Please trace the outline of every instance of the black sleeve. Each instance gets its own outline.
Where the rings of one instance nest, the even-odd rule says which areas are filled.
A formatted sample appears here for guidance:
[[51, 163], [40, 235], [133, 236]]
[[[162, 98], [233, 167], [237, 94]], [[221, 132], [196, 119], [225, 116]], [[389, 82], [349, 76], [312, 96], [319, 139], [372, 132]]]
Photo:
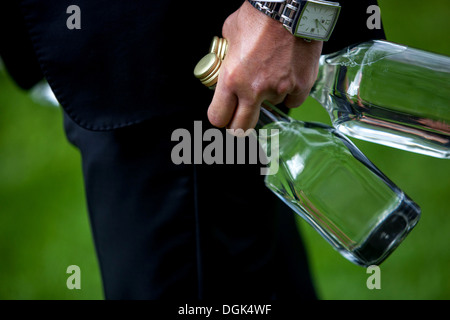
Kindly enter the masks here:
[[380, 29], [374, 29], [370, 30], [367, 26], [367, 21], [371, 15], [367, 13], [368, 6], [377, 5], [377, 0], [335, 0], [341, 4], [341, 13], [333, 34], [328, 42], [324, 43], [323, 53], [330, 53], [338, 51], [348, 46], [367, 41], [377, 39], [385, 39], [385, 35], [382, 25]]
[[189, 6], [182, 0], [142, 0], [138, 1], [108, 0], [76, 0], [81, 12], [81, 29], [68, 30], [66, 22], [70, 15], [66, 11], [72, 1], [38, 0], [21, 0], [21, 7], [37, 58], [44, 75], [64, 110], [75, 123], [89, 130], [110, 130], [141, 122], [156, 116], [168, 116], [194, 108], [204, 108], [208, 96], [192, 73], [196, 63], [207, 51], [212, 37], [220, 33], [224, 18], [239, 7], [241, 0], [225, 1], [219, 7], [210, 0], [197, 0]]
[[12, 78], [22, 89], [29, 89], [40, 80], [44, 77], [36, 58], [28, 32], [26, 29], [23, 17], [21, 13], [19, 1], [3, 0], [0, 3], [0, 56], [3, 61], [5, 67]]
[[[69, 16], [66, 11], [71, 1], [37, 0], [20, 0], [23, 17], [17, 7], [18, 0], [2, 0], [0, 13], [4, 16], [0, 52], [15, 82], [27, 89], [42, 77], [41, 70], [66, 113], [79, 125], [89, 130], [109, 130], [141, 122], [156, 116], [168, 116], [195, 108], [206, 108], [210, 98], [191, 73], [195, 65], [208, 49], [209, 43], [214, 35], [220, 35], [221, 27], [227, 16], [236, 10], [244, 2], [240, 0], [217, 2], [210, 0], [196, 0], [196, 6], [186, 6], [183, 0], [148, 0], [134, 1], [112, 0], [76, 0], [81, 10], [81, 30], [69, 30], [65, 24]], [[331, 40], [325, 44], [324, 53], [336, 51], [349, 45], [367, 40], [384, 38], [383, 30], [369, 30], [365, 24], [369, 16], [366, 12], [369, 5], [376, 4], [376, 0], [339, 0], [342, 6], [341, 15]], [[26, 24], [27, 33], [24, 29], [23, 20]]]

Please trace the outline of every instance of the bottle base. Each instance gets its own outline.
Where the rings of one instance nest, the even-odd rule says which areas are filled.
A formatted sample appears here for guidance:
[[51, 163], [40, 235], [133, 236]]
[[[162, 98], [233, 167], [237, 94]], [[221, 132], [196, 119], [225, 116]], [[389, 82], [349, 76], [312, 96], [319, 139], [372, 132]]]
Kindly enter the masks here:
[[372, 265], [379, 265], [392, 253], [416, 225], [420, 218], [420, 208], [406, 196], [396, 209], [388, 215], [381, 221], [375, 227], [361, 244], [349, 251], [340, 249], [337, 250], [349, 260], [358, 265], [365, 267]]
[[351, 248], [342, 243], [325, 229], [317, 223], [294, 201], [290, 200], [279, 194], [277, 189], [272, 186], [268, 188], [296, 213], [312, 226], [328, 243], [346, 259], [355, 264], [364, 267], [368, 267], [372, 265], [379, 265], [397, 248], [416, 225], [420, 219], [421, 211], [420, 207], [405, 195], [403, 193], [403, 198], [395, 209], [389, 213], [378, 223], [375, 226], [363, 240], [355, 243]]

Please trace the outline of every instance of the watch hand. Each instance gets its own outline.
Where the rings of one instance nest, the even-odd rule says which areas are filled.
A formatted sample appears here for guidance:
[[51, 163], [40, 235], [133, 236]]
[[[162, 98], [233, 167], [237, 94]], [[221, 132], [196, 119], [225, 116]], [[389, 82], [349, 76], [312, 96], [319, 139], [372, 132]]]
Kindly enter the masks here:
[[316, 23], [320, 24], [320, 25], [325, 31], [329, 31], [322, 25], [324, 24], [320, 23], [318, 19], [316, 19]]

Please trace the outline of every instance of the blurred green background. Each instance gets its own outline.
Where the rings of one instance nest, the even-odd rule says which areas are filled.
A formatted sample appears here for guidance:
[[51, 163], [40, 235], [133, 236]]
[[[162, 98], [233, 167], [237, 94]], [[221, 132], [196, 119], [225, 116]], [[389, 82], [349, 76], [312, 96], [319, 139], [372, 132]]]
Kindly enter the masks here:
[[[40, 105], [32, 100], [29, 94], [16, 88], [4, 70], [0, 70], [0, 299], [103, 299], [99, 270], [91, 235], [82, 182], [80, 157], [78, 151], [68, 143], [63, 133], [61, 112], [58, 108]], [[356, 144], [380, 169], [422, 207], [421, 221], [398, 249], [381, 266], [381, 290], [368, 290], [366, 269], [353, 265], [338, 254], [306, 223], [298, 219], [307, 246], [316, 287], [322, 299], [450, 299], [450, 186], [450, 161], [427, 157], [353, 139]], [[450, 56], [450, 0], [379, 0], [388, 40], [418, 48]], [[292, 116], [303, 120], [330, 123], [327, 112], [311, 98], [302, 107], [293, 111]], [[81, 290], [70, 290], [66, 288], [67, 267], [74, 264], [81, 268]]]

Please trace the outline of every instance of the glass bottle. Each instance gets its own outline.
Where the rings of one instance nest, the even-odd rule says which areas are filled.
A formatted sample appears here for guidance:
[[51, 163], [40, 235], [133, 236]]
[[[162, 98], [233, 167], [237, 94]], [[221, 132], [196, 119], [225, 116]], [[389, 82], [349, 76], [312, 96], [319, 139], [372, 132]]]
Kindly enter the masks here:
[[278, 139], [260, 136], [266, 132], [260, 129], [259, 141], [263, 150], [272, 150], [271, 141], [279, 141], [278, 159], [273, 159], [273, 154], [271, 161], [278, 161], [278, 173], [264, 177], [266, 186], [295, 212], [305, 220], [317, 231], [339, 252], [350, 261], [362, 266], [379, 265], [397, 247], [420, 219], [420, 208], [377, 168], [349, 139], [332, 127], [323, 124], [303, 122], [289, 117], [265, 101], [258, 124], [269, 132], [278, 132]]
[[[374, 40], [346, 48], [338, 52], [321, 56], [318, 77], [310, 93], [328, 112], [334, 127], [344, 134], [360, 139], [405, 150], [440, 158], [450, 158], [450, 58], [445, 56], [432, 53], [381, 40]], [[223, 59], [227, 50], [227, 40], [215, 37], [209, 49]]]
[[440, 158], [450, 158], [450, 58], [436, 54], [385, 41], [376, 40], [349, 47], [339, 52], [321, 56], [318, 77], [310, 95], [325, 107], [331, 118], [334, 127], [343, 133], [357, 138], [405, 150]]
[[[397, 247], [420, 219], [420, 208], [364, 156], [351, 141], [334, 128], [321, 124], [304, 122], [292, 119], [267, 101], [263, 103], [259, 120], [259, 141], [263, 150], [278, 150], [277, 155], [271, 154], [271, 161], [278, 161], [278, 171], [265, 177], [265, 185], [287, 205], [304, 219], [317, 231], [339, 252], [346, 258], [356, 264], [363, 266], [379, 264]], [[199, 62], [194, 71], [195, 76], [204, 84], [213, 89], [216, 85], [222, 59], [213, 51]], [[279, 143], [275, 148], [270, 143]]]

